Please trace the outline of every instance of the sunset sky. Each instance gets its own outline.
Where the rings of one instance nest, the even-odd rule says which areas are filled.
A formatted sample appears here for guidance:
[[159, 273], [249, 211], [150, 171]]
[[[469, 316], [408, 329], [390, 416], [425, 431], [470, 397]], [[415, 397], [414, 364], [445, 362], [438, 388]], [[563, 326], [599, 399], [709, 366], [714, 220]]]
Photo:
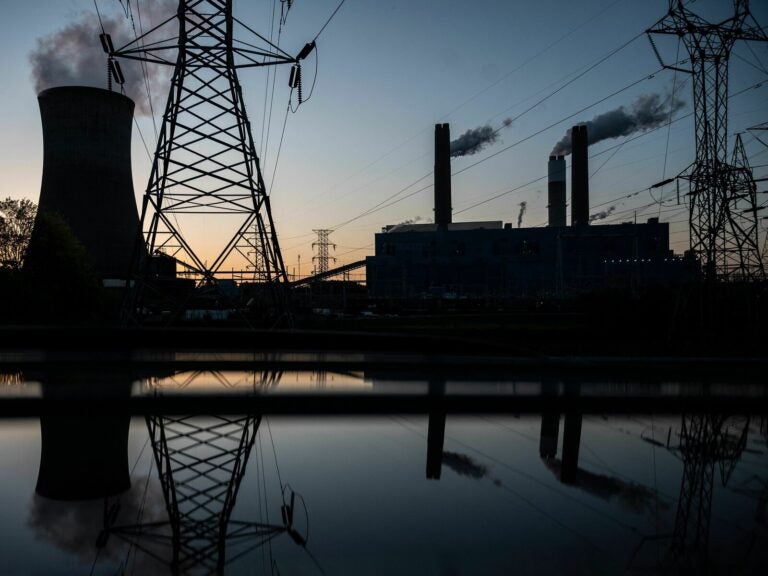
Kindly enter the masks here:
[[[526, 202], [523, 227], [546, 224], [546, 179], [524, 185], [546, 175], [548, 155], [568, 127], [623, 105], [629, 108], [639, 96], [657, 94], [666, 99], [672, 94], [674, 72], [658, 72], [659, 64], [643, 32], [665, 13], [668, 0], [544, 0], [537, 2], [434, 0], [347, 0], [317, 42], [318, 49], [303, 66], [307, 93], [318, 62], [317, 82], [311, 99], [288, 117], [276, 172], [275, 163], [288, 97], [289, 66], [277, 67], [274, 103], [265, 105], [266, 69], [242, 70], [240, 76], [288, 273], [294, 273], [300, 253], [303, 275], [310, 272], [314, 228], [332, 228], [340, 265], [372, 254], [373, 234], [383, 226], [408, 220], [429, 221], [432, 217], [432, 188], [417, 191], [432, 183], [434, 123], [450, 122], [452, 139], [467, 130], [488, 124], [498, 129], [508, 117], [514, 121], [498, 132], [499, 140], [477, 154], [453, 159], [453, 195], [454, 221], [501, 220], [517, 225], [521, 202]], [[0, 0], [0, 45], [3, 52], [0, 127], [0, 196], [38, 200], [42, 158], [42, 137], [29, 56], [40, 40], [73, 23], [94, 18], [94, 0]], [[658, 216], [671, 223], [673, 249], [687, 249], [687, 211], [674, 203], [674, 185], [663, 188], [664, 206], [656, 204], [646, 188], [685, 169], [694, 159], [693, 118], [687, 117], [639, 138], [608, 139], [591, 147], [591, 203], [593, 213], [608, 212], [602, 223], [617, 222]], [[730, 135], [768, 121], [768, 44], [737, 44], [731, 62]], [[294, 0], [279, 45], [292, 55], [313, 38], [339, 3], [335, 0]], [[268, 37], [273, 7], [272, 0], [235, 0], [235, 14], [253, 28]], [[134, 131], [133, 156], [134, 183], [138, 200], [147, 184], [151, 163], [138, 132]], [[747, 133], [744, 142], [758, 178], [768, 175], [768, 149]], [[732, 5], [729, 0], [697, 0], [690, 7], [713, 21], [726, 16]], [[685, 103], [674, 117], [692, 113], [692, 94], [689, 79], [678, 73], [675, 96]], [[625, 47], [541, 104], [532, 106], [594, 63], [627, 43]], [[676, 61], [677, 40], [659, 39], [658, 46], [666, 62]], [[143, 115], [138, 122], [151, 153], [154, 149], [153, 120]], [[123, 18], [118, 0], [97, 0], [105, 17]], [[768, 2], [755, 1], [751, 8], [760, 25], [768, 25]], [[157, 85], [155, 113], [163, 109], [166, 93]], [[406, 199], [358, 218], [387, 199], [397, 200]], [[764, 80], [765, 85], [736, 94]], [[605, 98], [637, 81], [637, 85]]]

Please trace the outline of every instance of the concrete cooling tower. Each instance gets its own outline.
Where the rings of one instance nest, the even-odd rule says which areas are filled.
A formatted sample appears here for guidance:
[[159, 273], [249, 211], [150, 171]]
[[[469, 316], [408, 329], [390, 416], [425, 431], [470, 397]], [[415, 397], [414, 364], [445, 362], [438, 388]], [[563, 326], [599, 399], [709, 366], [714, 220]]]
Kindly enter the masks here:
[[139, 227], [131, 170], [131, 136], [134, 102], [123, 94], [91, 87], [67, 86], [48, 89], [38, 95], [44, 139], [44, 159], [39, 208], [40, 213], [55, 213], [66, 222], [90, 255], [96, 270], [103, 279], [123, 279], [128, 276]]

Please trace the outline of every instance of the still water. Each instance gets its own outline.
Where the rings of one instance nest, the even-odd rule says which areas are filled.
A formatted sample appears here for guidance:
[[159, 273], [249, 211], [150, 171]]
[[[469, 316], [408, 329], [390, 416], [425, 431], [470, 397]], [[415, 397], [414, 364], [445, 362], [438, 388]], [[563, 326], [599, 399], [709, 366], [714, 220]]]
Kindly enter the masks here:
[[[438, 408], [426, 414], [408, 413], [282, 416], [255, 413], [231, 416], [167, 414], [131, 415], [108, 408], [97, 410], [92, 403], [80, 409], [0, 420], [0, 554], [3, 574], [257, 574], [261, 575], [336, 574], [612, 574], [721, 573], [764, 574], [768, 563], [768, 419], [761, 415], [679, 414], [605, 414], [568, 411], [519, 414], [450, 414]], [[233, 394], [251, 390], [357, 390], [368, 394], [375, 384], [356, 372], [259, 374], [233, 370], [182, 371], [128, 382], [101, 377], [98, 394], [113, 397], [202, 390]], [[1, 399], [71, 394], [72, 381], [5, 374]], [[422, 394], [430, 384], [397, 382]], [[95, 382], [77, 384], [80, 392], [96, 387]], [[534, 389], [541, 383], [528, 382], [522, 390]]]

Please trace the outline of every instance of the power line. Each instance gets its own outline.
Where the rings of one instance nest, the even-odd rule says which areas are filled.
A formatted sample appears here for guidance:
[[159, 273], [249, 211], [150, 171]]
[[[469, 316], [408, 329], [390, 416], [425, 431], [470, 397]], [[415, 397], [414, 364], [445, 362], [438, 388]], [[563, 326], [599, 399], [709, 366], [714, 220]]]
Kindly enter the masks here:
[[[513, 74], [526, 66], [553, 47], [580, 29], [593, 21], [605, 12], [623, 0], [617, 0], [593, 16], [572, 29], [567, 33], [507, 73], [499, 79], [477, 92], [472, 96], [439, 118], [445, 119], [481, 95], [494, 87]], [[359, 174], [365, 171], [393, 153], [414, 140], [431, 127], [427, 126], [421, 130], [375, 159], [343, 180], [312, 198], [310, 203], [339, 186], [344, 184]], [[549, 85], [544, 89], [555, 85], [572, 75], [572, 71]], [[516, 104], [495, 115], [495, 117], [515, 107]], [[519, 120], [530, 109], [514, 118]], [[399, 171], [402, 165], [388, 174]], [[368, 185], [364, 185], [347, 194], [361, 189]], [[522, 100], [519, 104], [529, 100], [532, 96]], [[589, 66], [595, 67], [600, 62], [596, 62]], [[620, 46], [616, 51], [621, 50], [624, 46]], [[576, 79], [571, 79], [570, 83]]]
[[341, 0], [336, 8], [325, 23], [321, 28], [314, 38], [312, 42], [316, 42], [319, 37], [323, 32], [335, 16], [346, 0]]
[[[644, 77], [589, 105], [509, 145], [502, 149], [451, 174], [452, 177], [462, 173], [484, 162], [525, 142], [587, 110], [637, 85], [646, 80], [653, 78], [661, 69], [652, 74]], [[334, 230], [354, 221], [411, 197], [420, 192], [429, 188], [431, 184], [422, 188], [395, 201], [387, 204], [389, 200], [393, 199], [412, 186], [434, 173], [430, 172], [423, 176], [384, 200], [360, 214], [335, 226]], [[489, 199], [484, 200], [460, 211], [453, 213], [458, 214], [520, 189], [547, 177], [543, 176], [522, 186], [504, 192]], [[539, 104], [545, 101], [546, 97], [539, 101]], [[531, 110], [531, 107], [523, 114]], [[623, 46], [630, 44], [626, 42]], [[594, 65], [589, 68], [594, 69]], [[517, 116], [518, 119], [522, 114]]]

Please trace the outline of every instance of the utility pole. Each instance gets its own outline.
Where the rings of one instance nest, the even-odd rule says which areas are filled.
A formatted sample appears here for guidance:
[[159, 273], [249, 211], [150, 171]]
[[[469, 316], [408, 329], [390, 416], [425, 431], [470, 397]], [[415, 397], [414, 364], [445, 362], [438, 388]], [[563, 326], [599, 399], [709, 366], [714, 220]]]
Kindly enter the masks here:
[[[759, 280], [765, 277], [759, 249], [756, 202], [752, 195], [744, 193], [744, 179], [748, 172], [729, 163], [728, 152], [728, 65], [733, 46], [739, 40], [768, 41], [768, 36], [756, 22], [749, 9], [749, 0], [733, 0], [734, 10], [732, 17], [718, 23], [710, 23], [688, 9], [682, 0], [670, 0], [668, 13], [646, 31], [654, 52], [663, 67], [692, 74], [696, 141], [696, 160], [679, 176], [690, 183], [689, 201], [690, 247], [701, 260], [708, 284], [717, 280]], [[671, 35], [680, 38], [688, 52], [690, 68], [680, 68], [676, 65], [665, 65], [653, 39], [653, 35]], [[739, 174], [736, 183], [733, 174]]]
[[327, 272], [329, 268], [329, 261], [336, 262], [336, 258], [329, 255], [329, 248], [336, 249], [336, 245], [329, 241], [329, 235], [334, 231], [327, 229], [317, 229], [313, 230], [317, 235], [317, 241], [312, 244], [313, 250], [316, 246], [318, 250], [317, 256], [312, 257], [313, 262], [317, 262], [315, 273], [318, 274]]

